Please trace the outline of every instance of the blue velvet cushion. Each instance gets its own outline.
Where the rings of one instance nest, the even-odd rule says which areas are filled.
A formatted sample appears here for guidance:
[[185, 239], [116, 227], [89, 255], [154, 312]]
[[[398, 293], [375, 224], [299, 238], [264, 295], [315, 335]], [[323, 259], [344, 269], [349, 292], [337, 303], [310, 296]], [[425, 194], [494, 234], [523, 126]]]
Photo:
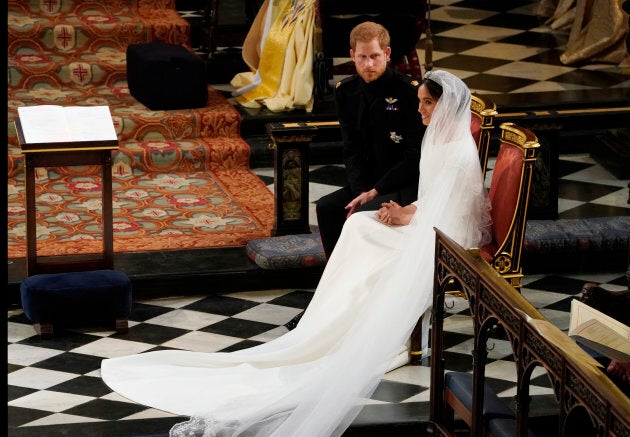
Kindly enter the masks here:
[[[469, 373], [459, 372], [446, 372], [445, 379], [445, 387], [449, 389], [462, 403], [468, 410], [472, 412], [473, 375]], [[486, 384], [484, 387], [484, 403], [483, 412], [484, 422], [496, 417], [505, 418], [515, 418], [514, 413], [502, 399], [498, 397], [491, 387]]]
[[24, 279], [20, 287], [22, 308], [27, 317], [34, 323], [42, 322], [69, 325], [77, 323], [110, 321], [114, 318], [125, 318], [130, 314], [132, 303], [132, 296], [131, 283], [127, 275], [119, 271], [111, 270], [94, 270], [96, 271], [75, 272], [33, 275]]
[[523, 251], [545, 253], [553, 252], [568, 253], [578, 251], [612, 251], [627, 250], [630, 243], [630, 216], [612, 216], [610, 217], [599, 217], [579, 219], [541, 220], [528, 220], [523, 245]]
[[247, 243], [246, 250], [248, 257], [263, 269], [279, 269], [322, 266], [326, 264], [326, 259], [320, 237], [318, 233], [304, 234], [288, 235], [259, 239], [251, 240]]
[[528, 252], [571, 252], [576, 250], [577, 246], [577, 241], [568, 234], [563, 228], [558, 221], [552, 220], [527, 220], [526, 229], [523, 245], [523, 251]]

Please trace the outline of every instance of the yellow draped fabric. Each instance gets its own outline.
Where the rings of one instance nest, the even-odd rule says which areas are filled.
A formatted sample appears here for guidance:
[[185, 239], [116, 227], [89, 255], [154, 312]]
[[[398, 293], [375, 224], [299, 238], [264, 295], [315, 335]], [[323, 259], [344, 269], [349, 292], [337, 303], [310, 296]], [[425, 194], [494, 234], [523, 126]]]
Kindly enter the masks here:
[[[284, 111], [296, 108], [303, 108], [310, 112], [313, 105], [313, 37], [315, 18], [315, 0], [265, 0], [255, 19], [243, 45], [243, 58], [252, 71], [238, 74], [231, 80], [231, 85], [237, 88], [236, 101], [243, 106], [256, 108], [264, 105], [272, 111]], [[245, 92], [239, 92], [243, 87]]]
[[577, 0], [575, 16], [565, 51], [560, 57], [561, 62], [565, 64], [572, 64], [583, 61], [600, 62], [619, 64], [627, 60], [628, 54], [626, 43], [626, 36], [628, 32], [628, 15], [624, 13], [621, 7], [622, 0]]
[[541, 0], [539, 4], [539, 14], [543, 16], [549, 17], [545, 22], [552, 30], [570, 30], [570, 29], [575, 18], [575, 6], [576, 0]]
[[549, 17], [545, 22], [552, 30], [565, 30], [570, 31], [569, 38], [564, 52], [560, 57], [561, 62], [568, 65], [586, 61], [618, 64], [625, 67], [628, 63], [629, 57], [626, 45], [626, 38], [629, 30], [628, 15], [624, 13], [621, 7], [623, 0], [540, 0], [538, 14]]

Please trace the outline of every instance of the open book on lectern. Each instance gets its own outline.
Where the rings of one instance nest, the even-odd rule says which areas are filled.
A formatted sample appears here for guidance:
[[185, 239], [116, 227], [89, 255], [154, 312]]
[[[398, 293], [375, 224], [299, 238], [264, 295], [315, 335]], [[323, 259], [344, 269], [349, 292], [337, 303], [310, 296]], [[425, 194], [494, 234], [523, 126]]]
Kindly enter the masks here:
[[48, 105], [40, 105], [36, 106], [26, 106], [17, 108], [23, 136], [26, 144], [35, 144], [64, 142], [68, 143], [77, 142], [108, 141], [117, 141], [117, 137], [110, 111], [108, 106], [70, 106]]

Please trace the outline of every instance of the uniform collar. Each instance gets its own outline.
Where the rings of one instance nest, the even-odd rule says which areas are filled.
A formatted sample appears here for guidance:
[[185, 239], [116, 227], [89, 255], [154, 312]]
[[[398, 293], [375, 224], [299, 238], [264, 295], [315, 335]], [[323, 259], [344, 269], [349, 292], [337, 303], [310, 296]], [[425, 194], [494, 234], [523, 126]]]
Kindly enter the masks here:
[[376, 80], [369, 83], [365, 82], [361, 77], [362, 88], [369, 92], [376, 92], [384, 88], [389, 81], [394, 75], [393, 70], [389, 67], [387, 67], [382, 75]]

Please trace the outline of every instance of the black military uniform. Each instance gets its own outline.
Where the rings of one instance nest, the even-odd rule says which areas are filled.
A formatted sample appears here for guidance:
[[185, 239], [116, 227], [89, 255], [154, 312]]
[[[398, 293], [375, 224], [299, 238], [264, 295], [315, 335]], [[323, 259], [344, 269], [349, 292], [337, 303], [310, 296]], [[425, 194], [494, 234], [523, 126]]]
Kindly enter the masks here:
[[347, 173], [347, 186], [318, 200], [316, 209], [319, 228], [326, 256], [330, 256], [343, 227], [347, 213], [344, 206], [361, 193], [375, 188], [380, 195], [356, 210], [377, 210], [383, 202], [393, 200], [405, 205], [417, 200], [420, 146], [425, 127], [418, 112], [418, 102], [417, 93], [420, 82], [409, 76], [387, 67], [381, 78], [367, 84], [359, 75], [350, 76], [337, 83], [335, 94], [338, 116], [342, 130], [343, 144], [343, 159]]

